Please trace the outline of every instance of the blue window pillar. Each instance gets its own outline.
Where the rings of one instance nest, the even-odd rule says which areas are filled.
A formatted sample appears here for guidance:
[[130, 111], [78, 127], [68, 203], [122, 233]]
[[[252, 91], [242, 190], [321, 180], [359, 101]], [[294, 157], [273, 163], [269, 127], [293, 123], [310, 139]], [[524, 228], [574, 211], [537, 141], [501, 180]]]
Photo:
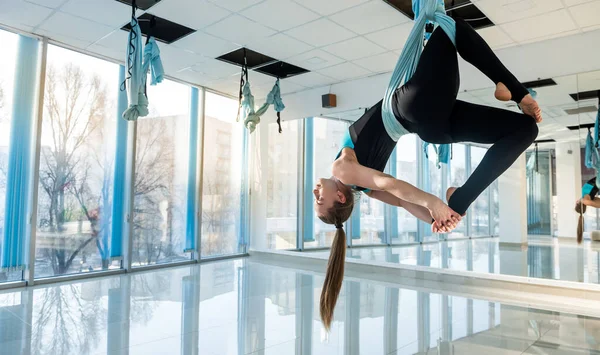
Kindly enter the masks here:
[[[391, 244], [393, 238], [399, 238], [398, 221], [398, 207], [390, 206], [392, 205], [385, 204], [384, 209], [386, 236], [386, 244]], [[392, 153], [388, 161], [388, 173], [393, 176], [397, 177], [397, 148], [395, 148]]]
[[197, 215], [196, 211], [197, 205], [197, 172], [198, 150], [198, 130], [199, 124], [198, 120], [199, 100], [199, 89], [193, 86], [191, 89], [190, 111], [189, 140], [189, 151], [188, 174], [186, 204], [186, 232], [184, 252], [193, 252], [197, 251], [196, 235]]
[[[418, 172], [418, 187], [424, 191], [431, 192], [430, 179], [430, 165], [429, 160], [426, 155], [424, 151], [423, 144], [422, 140], [417, 139], [417, 159], [420, 164], [420, 168]], [[420, 220], [419, 219], [418, 225], [418, 229], [419, 241], [423, 241], [425, 237], [431, 236], [431, 230], [430, 225]]]
[[36, 221], [36, 216], [29, 216], [31, 183], [33, 176], [33, 149], [34, 129], [36, 122], [36, 114], [38, 91], [38, 62], [39, 42], [35, 39], [19, 35], [18, 54], [16, 64], [10, 136], [6, 192], [4, 230], [1, 266], [5, 270], [24, 270], [27, 247], [26, 244], [29, 221]]
[[315, 241], [314, 228], [313, 198], [312, 190], [314, 175], [314, 117], [309, 117], [304, 120], [305, 125], [304, 146], [304, 192], [303, 215], [304, 219], [303, 238], [304, 242], [311, 242]]
[[[127, 198], [127, 176], [126, 176], [128, 156], [128, 122], [122, 118], [122, 114], [128, 107], [126, 91], [119, 90], [117, 105], [116, 141], [113, 192], [112, 217], [111, 239], [110, 246], [110, 259], [119, 259], [122, 257], [123, 243], [123, 238], [126, 216], [125, 210]], [[119, 84], [125, 80], [125, 66], [119, 65]]]

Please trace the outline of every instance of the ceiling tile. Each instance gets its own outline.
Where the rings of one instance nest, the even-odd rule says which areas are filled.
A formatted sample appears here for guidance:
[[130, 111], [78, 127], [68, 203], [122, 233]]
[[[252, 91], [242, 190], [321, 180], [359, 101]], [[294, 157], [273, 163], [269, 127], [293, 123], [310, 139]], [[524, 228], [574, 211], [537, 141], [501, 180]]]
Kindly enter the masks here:
[[119, 61], [124, 62], [126, 54], [125, 48], [121, 51], [111, 48], [106, 47], [96, 44], [92, 44], [85, 49], [96, 54], [114, 59]]
[[354, 60], [378, 54], [385, 52], [385, 49], [362, 37], [356, 37], [351, 39], [333, 44], [322, 48], [324, 50], [341, 58], [348, 60]]
[[315, 70], [339, 64], [345, 60], [330, 54], [322, 50], [317, 49], [307, 52], [295, 57], [289, 58], [286, 61], [297, 66], [310, 70]]
[[318, 47], [323, 46], [348, 39], [356, 36], [353, 33], [333, 22], [324, 18], [319, 20], [312, 22], [306, 24], [287, 31], [287, 34], [295, 38]]
[[362, 67], [375, 73], [380, 73], [389, 72], [393, 70], [399, 58], [394, 52], [388, 52], [377, 55], [357, 60], [352, 62]]
[[191, 66], [191, 70], [196, 72], [201, 73], [207, 77], [215, 79], [221, 79], [238, 80], [238, 88], [239, 86], [239, 78], [235, 77], [234, 79], [234, 75], [241, 72], [241, 68], [234, 65], [210, 58], [202, 58], [200, 61]]
[[[26, 2], [39, 5], [48, 8], [54, 9], [58, 7], [62, 4], [68, 0], [25, 0]], [[3, 6], [5, 6], [4, 3]]]
[[82, 49], [84, 49], [90, 45], [91, 41], [87, 40], [83, 40], [69, 36], [48, 31], [44, 30], [36, 30], [35, 33], [41, 36], [45, 36], [59, 43], [60, 43]]
[[412, 29], [414, 27], [412, 22], [402, 25], [396, 26], [379, 31], [369, 34], [365, 35], [365, 37], [377, 44], [389, 50], [397, 50], [402, 49], [407, 40]]
[[299, 91], [306, 89], [304, 86], [293, 83], [289, 81], [280, 81], [280, 87], [282, 95], [291, 93]]
[[114, 0], [70, 0], [60, 8], [60, 11], [89, 20], [113, 27], [120, 27], [128, 22], [131, 16], [131, 7]]
[[568, 7], [577, 5], [594, 1], [599, 1], [597, 0], [564, 0], [565, 6], [567, 6]]
[[282, 79], [282, 85], [288, 82], [310, 88], [328, 85], [338, 81], [333, 78], [314, 72], [310, 72], [308, 73], [292, 77], [288, 79]]
[[229, 15], [231, 12], [204, 0], [197, 0], [193, 1], [185, 0], [163, 0], [152, 7], [149, 11], [152, 14], [159, 16], [176, 23], [195, 29], [201, 29], [222, 19]]
[[289, 0], [267, 0], [240, 13], [240, 14], [257, 22], [262, 23], [269, 27], [279, 31], [283, 31], [306, 23], [315, 20], [321, 16]]
[[560, 10], [554, 12], [501, 25], [502, 29], [515, 40], [520, 42], [546, 36], [559, 34], [563, 32], [571, 31], [577, 29], [575, 24], [567, 12], [567, 10]]
[[197, 31], [173, 43], [173, 46], [188, 50], [205, 56], [214, 58], [239, 48], [239, 46], [231, 42], [224, 40], [203, 32]]
[[75, 39], [92, 43], [112, 32], [114, 28], [97, 23], [91, 22], [87, 20], [60, 12], [55, 12], [54, 14], [40, 25], [38, 29], [52, 34], [60, 35]]
[[561, 0], [526, 0], [514, 1], [485, 0], [477, 1], [476, 6], [493, 22], [497, 25], [531, 17], [561, 9], [563, 8], [563, 4]]
[[118, 29], [117, 29], [95, 42], [94, 45], [98, 45], [125, 53], [126, 49], [128, 45], [128, 32]]
[[275, 31], [238, 15], [233, 15], [205, 29], [205, 32], [238, 44], [243, 46], [266, 37], [273, 35]]
[[329, 17], [335, 22], [360, 34], [364, 34], [373, 32], [408, 22], [410, 19], [383, 1], [372, 1], [367, 3], [363, 4], [334, 15]]
[[253, 42], [247, 46], [251, 49], [280, 60], [284, 60], [288, 58], [311, 50], [314, 47], [282, 33], [278, 33], [270, 37]]
[[10, 26], [20, 27], [24, 26], [33, 27], [37, 26], [49, 16], [53, 12], [50, 9], [23, 1], [13, 1], [7, 2], [5, 1], [0, 4], [0, 22]]
[[189, 67], [206, 59], [201, 56], [170, 45], [163, 44], [159, 44], [159, 48], [162, 62], [164, 67], [167, 74]]
[[234, 12], [238, 12], [249, 7], [260, 3], [265, 0], [207, 0], [219, 6]]
[[319, 70], [319, 73], [323, 74], [341, 81], [346, 80], [362, 77], [369, 75], [371, 72], [350, 62], [346, 62], [338, 65]]
[[568, 8], [577, 23], [581, 27], [586, 27], [600, 25], [600, 1], [593, 1], [595, 2], [588, 3], [581, 5]]
[[521, 41], [520, 42], [521, 45], [526, 44], [538, 42], [556, 38], [564, 37], [578, 34], [580, 31], [576, 29], [574, 30], [557, 33], [531, 39], [527, 40]]
[[504, 47], [515, 43], [505, 32], [503, 32], [500, 28], [496, 26], [491, 27], [484, 28], [477, 31], [487, 43], [491, 48], [495, 48]]
[[209, 88], [221, 93], [236, 96], [239, 94], [239, 82], [229, 79], [225, 80], [223, 80], [214, 82], [210, 84]]
[[295, 0], [295, 1], [308, 8], [324, 16], [329, 15], [366, 2], [371, 0], [326, 0], [328, 1], [320, 0]]

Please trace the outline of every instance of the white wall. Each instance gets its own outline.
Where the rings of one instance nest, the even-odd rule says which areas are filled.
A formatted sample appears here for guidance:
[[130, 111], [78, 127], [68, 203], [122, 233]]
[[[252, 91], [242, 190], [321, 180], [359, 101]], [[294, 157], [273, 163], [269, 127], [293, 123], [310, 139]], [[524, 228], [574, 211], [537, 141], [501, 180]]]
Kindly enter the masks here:
[[[596, 70], [600, 70], [600, 46], [589, 45], [593, 43], [600, 43], [600, 29], [586, 33], [503, 49], [495, 51], [503, 63], [522, 81], [528, 81], [543, 78], [554, 77]], [[389, 81], [390, 72], [360, 79], [284, 95], [283, 98], [286, 108], [282, 115], [285, 120], [298, 119], [314, 116], [327, 115], [371, 106], [382, 98]], [[461, 86], [461, 91], [486, 88], [494, 86], [488, 79], [470, 64], [460, 60]], [[321, 107], [321, 95], [331, 92], [337, 95], [337, 107], [333, 109], [325, 109]], [[262, 123], [275, 121], [274, 115], [265, 115]], [[285, 79], [280, 85], [285, 86]]]
[[560, 143], [556, 145], [556, 177], [557, 199], [557, 233], [559, 237], [563, 237], [576, 238], [577, 216], [574, 211], [575, 201], [581, 196], [581, 183], [582, 179], [581, 175], [580, 148], [578, 143]]

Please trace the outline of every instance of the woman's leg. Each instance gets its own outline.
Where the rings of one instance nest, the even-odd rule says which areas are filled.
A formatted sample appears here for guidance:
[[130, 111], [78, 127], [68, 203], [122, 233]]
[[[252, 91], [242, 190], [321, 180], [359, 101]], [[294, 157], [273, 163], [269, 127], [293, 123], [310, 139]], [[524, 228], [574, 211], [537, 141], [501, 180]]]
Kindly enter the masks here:
[[528, 94], [527, 90], [505, 66], [501, 62], [481, 36], [467, 23], [461, 19], [456, 19], [456, 44], [457, 50], [461, 57], [474, 66], [496, 84], [501, 82], [508, 88], [512, 95], [512, 100], [518, 103]]
[[443, 132], [447, 130], [448, 122], [459, 88], [459, 80], [458, 61], [456, 49], [452, 42], [441, 28], [437, 28], [432, 35], [424, 49], [414, 74], [410, 80], [397, 90], [393, 100], [395, 113], [403, 120], [416, 127], [433, 125], [438, 127], [437, 132]]
[[450, 198], [449, 205], [453, 210], [461, 215], [465, 213], [471, 204], [486, 188], [514, 163], [517, 158], [530, 146], [537, 136], [538, 128], [533, 118], [527, 115], [491, 107], [483, 106], [457, 100], [450, 119], [450, 129], [449, 133], [454, 142], [471, 142], [489, 144], [494, 144], [488, 150], [480, 164], [471, 175], [463, 186], [458, 188]]

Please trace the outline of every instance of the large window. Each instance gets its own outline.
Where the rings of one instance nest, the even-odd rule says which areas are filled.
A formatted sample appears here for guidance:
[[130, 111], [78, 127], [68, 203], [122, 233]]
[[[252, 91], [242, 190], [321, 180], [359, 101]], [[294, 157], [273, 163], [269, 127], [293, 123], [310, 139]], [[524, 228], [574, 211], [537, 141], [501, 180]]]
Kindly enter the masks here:
[[[396, 152], [396, 169], [395, 174], [398, 179], [403, 180], [417, 187], [417, 173], [418, 169], [417, 158], [417, 135], [407, 135], [400, 138], [397, 145]], [[417, 226], [418, 219], [402, 208], [396, 208], [398, 219], [398, 235], [392, 235], [392, 243], [399, 243], [414, 242], [418, 241], [418, 230]], [[391, 212], [393, 216], [394, 211]]]
[[[18, 36], [14, 34], [0, 30], [0, 47], [3, 53], [0, 57], [0, 256], [2, 251], [4, 236], [6, 185], [7, 181], [9, 149], [12, 114], [12, 104], [15, 68], [17, 55]], [[0, 282], [17, 280], [21, 278], [21, 272], [0, 272]]]
[[282, 123], [283, 134], [278, 134], [278, 127], [276, 123], [269, 124], [268, 131], [268, 153], [267, 198], [267, 247], [274, 249], [295, 249], [297, 238], [297, 209], [298, 187], [298, 170], [299, 160], [298, 155], [301, 121], [294, 120]]
[[[349, 126], [347, 122], [321, 118], [314, 118], [314, 155], [312, 159], [314, 166], [313, 184], [319, 178], [327, 178], [331, 177], [331, 165], [335, 159], [340, 150], [340, 143]], [[335, 226], [323, 223], [317, 216], [313, 210], [314, 218], [314, 236], [315, 240], [310, 242], [305, 241], [304, 247], [318, 247], [331, 246], [335, 232]], [[305, 203], [313, 203], [312, 200]]]
[[147, 87], [150, 114], [138, 120], [135, 161], [134, 214], [132, 261], [136, 266], [186, 260], [190, 259], [190, 254], [183, 252], [186, 233], [186, 200], [188, 169], [190, 119], [189, 115], [190, 87], [169, 81], [164, 81], [160, 85]]
[[[452, 159], [450, 165], [450, 182], [449, 187], [460, 187], [467, 181], [468, 175], [466, 160], [466, 152], [469, 147], [462, 144], [454, 144], [452, 147]], [[453, 232], [449, 234], [449, 238], [465, 237], [467, 231], [466, 224], [467, 224], [465, 217], [463, 220]], [[444, 195], [444, 201], [446, 201]]]
[[[490, 200], [490, 190], [489, 187], [485, 190], [484, 190], [471, 206], [471, 236], [490, 236], [490, 225], [489, 214], [490, 208], [489, 204]], [[471, 146], [471, 171], [475, 170], [483, 158], [488, 149], [474, 146]]]
[[48, 46], [46, 81], [41, 139], [36, 246], [35, 276], [40, 277], [76, 273], [109, 268], [107, 237], [110, 233], [112, 177], [115, 141], [116, 108], [119, 66], [55, 46]]
[[368, 244], [374, 244], [385, 243], [384, 208], [385, 204], [378, 200], [370, 198], [363, 194], [361, 194], [359, 201], [356, 202], [360, 204], [360, 238], [352, 240], [353, 245]]
[[236, 120], [238, 101], [206, 92], [204, 135], [204, 149], [203, 170], [201, 252], [202, 256], [212, 256], [245, 252], [242, 228], [248, 228], [242, 222], [242, 194], [242, 186], [244, 158], [245, 127]]

